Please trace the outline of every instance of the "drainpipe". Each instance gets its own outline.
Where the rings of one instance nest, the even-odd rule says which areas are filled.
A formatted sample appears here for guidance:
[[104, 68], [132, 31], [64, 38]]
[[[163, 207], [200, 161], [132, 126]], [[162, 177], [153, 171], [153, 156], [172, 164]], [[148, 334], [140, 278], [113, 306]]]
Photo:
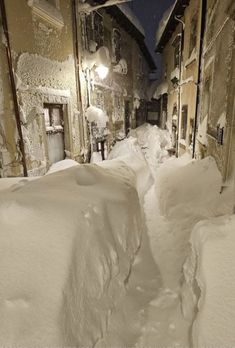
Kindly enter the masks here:
[[13, 65], [11, 51], [9, 35], [8, 28], [5, 4], [4, 0], [0, 0], [0, 7], [2, 22], [3, 31], [6, 39], [6, 49], [7, 59], [9, 71], [10, 81], [12, 93], [14, 107], [16, 123], [19, 136], [19, 147], [21, 152], [22, 158], [23, 173], [26, 178], [28, 176], [27, 169], [26, 160], [22, 130], [21, 126], [20, 113], [17, 95], [16, 85], [15, 81]]
[[180, 44], [180, 50], [179, 69], [179, 74], [178, 93], [178, 124], [177, 128], [178, 128], [177, 132], [176, 147], [176, 154], [178, 158], [179, 156], [179, 139], [180, 131], [181, 107], [181, 89], [182, 71], [182, 62], [183, 50], [183, 46], [184, 34], [185, 24], [181, 19], [176, 16], [175, 17], [175, 18], [182, 26], [181, 32], [180, 37], [181, 35]]
[[78, 22], [79, 20], [78, 15], [77, 0], [72, 0], [72, 11], [73, 29], [74, 39], [75, 59], [75, 67], [77, 78], [76, 77], [77, 91], [77, 95], [78, 103], [80, 107], [81, 115], [81, 123], [82, 131], [81, 129], [82, 140], [82, 144], [85, 149], [85, 131], [83, 113], [83, 107], [81, 82], [80, 71], [81, 61], [79, 53], [79, 49], [78, 26]]
[[202, 64], [203, 46], [205, 33], [206, 25], [207, 5], [207, 0], [201, 0], [201, 23], [200, 40], [199, 53], [198, 68], [197, 89], [196, 103], [195, 116], [194, 128], [193, 143], [193, 151], [192, 158], [195, 158], [196, 144], [196, 139], [198, 124], [199, 109], [200, 95], [200, 84], [202, 80]]

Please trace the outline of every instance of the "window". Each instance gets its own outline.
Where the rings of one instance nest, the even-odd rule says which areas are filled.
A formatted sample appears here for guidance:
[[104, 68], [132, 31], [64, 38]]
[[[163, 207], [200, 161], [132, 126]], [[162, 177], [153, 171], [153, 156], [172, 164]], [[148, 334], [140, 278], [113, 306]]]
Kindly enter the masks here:
[[64, 24], [63, 18], [59, 10], [60, 8], [60, 1], [58, 0], [30, 0], [32, 1], [28, 1], [28, 6], [32, 7], [32, 12], [35, 16], [36, 15], [46, 21], [52, 25], [58, 27], [56, 28], [61, 28], [65, 25]]
[[94, 40], [97, 44], [97, 48], [103, 46], [104, 40], [104, 34], [103, 17], [97, 12], [95, 12], [94, 15]]
[[121, 97], [117, 95], [115, 95], [114, 100], [114, 121], [121, 121], [123, 119], [122, 110], [122, 104]]
[[138, 69], [137, 74], [139, 77], [143, 76], [144, 69], [143, 64], [143, 60], [141, 55], [139, 53], [138, 60]]
[[50, 164], [55, 163], [64, 159], [65, 157], [65, 146], [64, 133], [63, 110], [63, 105], [55, 104], [44, 104], [44, 116], [46, 131], [47, 139], [47, 143], [48, 159]]
[[185, 105], [182, 107], [181, 122], [181, 139], [187, 140], [186, 139], [187, 129], [188, 113], [188, 107], [189, 106]]
[[203, 115], [204, 117], [208, 115], [209, 115], [210, 105], [210, 97], [211, 91], [210, 93], [211, 86], [211, 82], [209, 77], [208, 77], [205, 82], [204, 85], [203, 102], [202, 107]]
[[114, 63], [118, 63], [120, 61], [121, 57], [121, 34], [119, 30], [117, 29], [113, 29], [112, 42], [112, 55], [113, 61]]
[[104, 45], [104, 34], [103, 17], [96, 11], [95, 11], [90, 14], [86, 16], [86, 30], [87, 48], [90, 52], [94, 52], [99, 48]]
[[191, 55], [193, 50], [196, 46], [197, 40], [197, 15], [198, 14], [194, 15], [191, 21], [190, 34], [189, 51], [189, 58]]
[[217, 127], [217, 142], [219, 145], [223, 145], [224, 141], [224, 127], [221, 128], [219, 124]]
[[172, 44], [174, 48], [174, 68], [175, 68], [179, 67], [180, 63], [181, 45], [181, 36], [177, 35], [177, 36], [173, 42], [173, 44]]
[[45, 104], [44, 107], [44, 112], [46, 131], [49, 132], [63, 132], [63, 114], [62, 105], [52, 104]]

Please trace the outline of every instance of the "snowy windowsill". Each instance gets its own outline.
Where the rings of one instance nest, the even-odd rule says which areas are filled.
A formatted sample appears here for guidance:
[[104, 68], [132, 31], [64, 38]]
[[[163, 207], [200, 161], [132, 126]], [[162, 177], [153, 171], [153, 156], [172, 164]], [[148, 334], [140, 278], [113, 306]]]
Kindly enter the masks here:
[[56, 27], [61, 29], [64, 25], [63, 17], [62, 16], [60, 11], [54, 6], [48, 3], [47, 1], [43, 0], [28, 0], [28, 4], [32, 9], [32, 13], [45, 20]]

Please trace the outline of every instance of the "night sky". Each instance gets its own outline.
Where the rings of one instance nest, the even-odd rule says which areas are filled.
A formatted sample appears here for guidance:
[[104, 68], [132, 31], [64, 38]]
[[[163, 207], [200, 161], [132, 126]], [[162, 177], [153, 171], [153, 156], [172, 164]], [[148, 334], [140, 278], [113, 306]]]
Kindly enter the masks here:
[[134, 0], [129, 4], [137, 16], [140, 20], [145, 30], [146, 34], [146, 42], [150, 50], [152, 55], [155, 60], [159, 70], [158, 75], [160, 72], [160, 60], [157, 54], [154, 52], [155, 48], [155, 36], [156, 30], [164, 12], [174, 3], [174, 0]]

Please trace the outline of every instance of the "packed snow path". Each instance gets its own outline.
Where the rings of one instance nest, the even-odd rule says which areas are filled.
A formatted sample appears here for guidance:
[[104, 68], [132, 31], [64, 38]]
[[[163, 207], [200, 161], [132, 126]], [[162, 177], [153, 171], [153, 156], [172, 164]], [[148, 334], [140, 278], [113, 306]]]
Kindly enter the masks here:
[[[200, 161], [192, 161], [186, 156], [180, 159], [169, 158], [166, 148], [170, 146], [169, 133], [148, 125], [144, 125], [131, 133], [129, 138], [117, 143], [107, 161], [94, 165], [79, 166], [71, 160], [53, 166], [47, 176], [39, 180], [5, 180], [1, 182], [0, 201], [0, 246], [1, 250], [0, 281], [1, 310], [0, 323], [0, 344], [7, 346], [45, 346], [130, 347], [204, 346], [216, 342], [215, 331], [221, 332], [225, 321], [218, 320], [210, 327], [207, 317], [213, 315], [211, 304], [201, 300], [202, 316], [195, 317], [200, 295], [195, 289], [195, 259], [204, 253], [201, 237], [206, 229], [209, 251], [217, 244], [210, 240], [213, 217], [232, 213], [227, 189], [221, 194], [221, 178], [214, 161], [210, 158]], [[235, 241], [231, 232], [235, 221], [221, 218], [220, 224], [226, 223], [229, 238], [227, 242], [232, 252]], [[206, 337], [203, 330], [205, 325], [212, 336]], [[229, 325], [226, 332], [233, 333], [233, 326]], [[208, 274], [204, 270], [206, 266], [201, 262], [203, 275]], [[223, 264], [224, 255], [220, 254], [219, 262]], [[207, 260], [213, 260], [212, 250]], [[205, 227], [197, 222], [205, 220]], [[218, 283], [215, 276], [212, 285]], [[224, 263], [225, 271], [229, 265]]]

